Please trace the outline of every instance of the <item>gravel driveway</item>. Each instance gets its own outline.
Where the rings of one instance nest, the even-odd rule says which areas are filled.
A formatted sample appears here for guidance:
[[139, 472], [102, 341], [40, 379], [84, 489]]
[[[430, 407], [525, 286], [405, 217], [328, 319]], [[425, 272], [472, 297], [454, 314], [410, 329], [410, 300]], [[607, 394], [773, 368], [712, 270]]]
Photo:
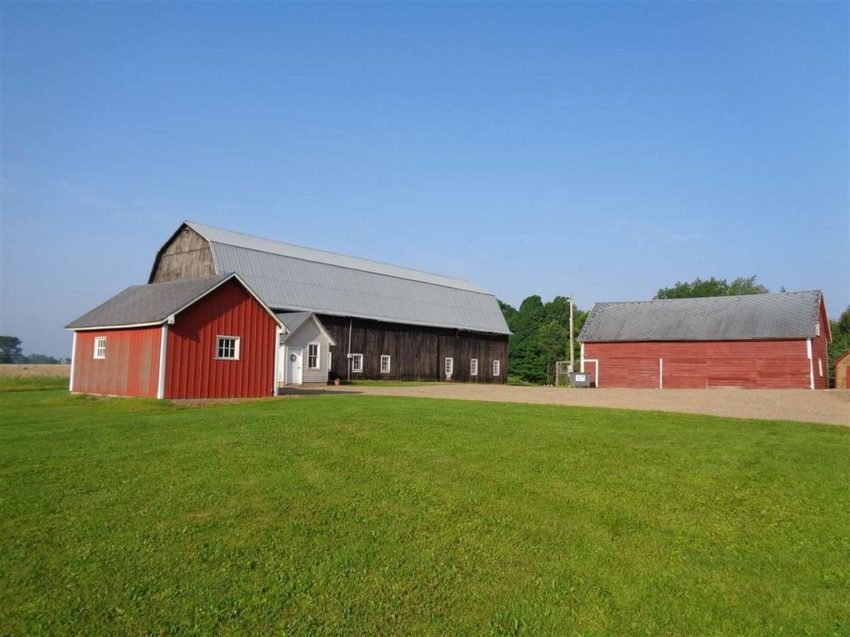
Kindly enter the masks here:
[[816, 422], [850, 426], [850, 390], [752, 390], [730, 389], [690, 390], [616, 389], [579, 389], [448, 383], [434, 383], [425, 385], [407, 386], [360, 385], [324, 388], [320, 391], [326, 392], [434, 398], [618, 408], [691, 413], [744, 418]]

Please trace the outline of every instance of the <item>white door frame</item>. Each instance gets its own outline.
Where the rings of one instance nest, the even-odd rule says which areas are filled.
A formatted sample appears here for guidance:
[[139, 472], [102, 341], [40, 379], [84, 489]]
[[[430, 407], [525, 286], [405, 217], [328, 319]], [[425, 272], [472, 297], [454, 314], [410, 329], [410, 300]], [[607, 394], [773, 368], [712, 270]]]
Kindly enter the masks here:
[[[299, 385], [303, 384], [303, 348], [296, 348], [284, 347], [285, 357], [285, 372], [284, 383], [291, 385]], [[296, 362], [291, 361], [292, 356], [298, 357]]]

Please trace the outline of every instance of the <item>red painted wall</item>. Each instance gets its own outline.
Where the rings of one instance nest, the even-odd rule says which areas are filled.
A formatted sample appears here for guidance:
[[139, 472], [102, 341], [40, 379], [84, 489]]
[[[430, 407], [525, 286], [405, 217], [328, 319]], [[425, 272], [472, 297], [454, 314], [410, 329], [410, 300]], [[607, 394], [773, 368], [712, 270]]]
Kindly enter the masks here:
[[[815, 389], [829, 389], [829, 377], [827, 348], [829, 341], [829, 325], [825, 305], [822, 298], [819, 312], [820, 334], [812, 339], [812, 358]], [[817, 365], [819, 360], [821, 361], [821, 366]]]
[[[648, 342], [606, 343], [588, 343], [584, 345], [584, 358], [599, 359], [599, 387], [659, 388], [659, 359], [663, 357], [663, 388], [701, 388], [724, 387], [767, 388], [810, 388], [810, 364], [807, 354], [807, 340], [784, 340], [778, 341]], [[595, 373], [595, 365], [587, 362], [585, 371]], [[817, 364], [815, 359], [815, 380], [818, 387]]]
[[[255, 397], [271, 395], [274, 379], [274, 369], [277, 350], [276, 337], [277, 324], [261, 305], [236, 280], [231, 280], [176, 316], [175, 324], [169, 326], [166, 361], [165, 398]], [[216, 360], [216, 337], [220, 336], [240, 336], [240, 360]]]
[[[85, 393], [156, 397], [157, 392], [161, 341], [161, 326], [143, 328], [88, 331], [77, 332], [73, 368], [73, 391]], [[99, 336], [107, 337], [106, 359], [94, 359], [94, 339]]]

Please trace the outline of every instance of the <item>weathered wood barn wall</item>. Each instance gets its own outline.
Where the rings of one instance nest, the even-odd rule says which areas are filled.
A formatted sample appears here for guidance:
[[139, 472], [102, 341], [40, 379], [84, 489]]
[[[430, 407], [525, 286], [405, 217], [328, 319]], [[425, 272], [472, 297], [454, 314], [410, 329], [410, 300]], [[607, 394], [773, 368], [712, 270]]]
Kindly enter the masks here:
[[[246, 280], [268, 306], [278, 312], [314, 311], [338, 345], [332, 349], [332, 375], [344, 379], [445, 380], [445, 358], [453, 357], [452, 381], [506, 383], [509, 331], [494, 296], [464, 281], [267, 240], [186, 221], [159, 250], [152, 268], [149, 283], [236, 272]], [[363, 354], [363, 372], [349, 374], [349, 352]], [[381, 355], [390, 355], [390, 373], [381, 373]], [[478, 375], [471, 375], [472, 358], [478, 361]], [[397, 319], [401, 315], [410, 318], [410, 323]]]
[[[404, 379], [445, 380], [445, 359], [450, 356], [453, 360], [452, 380], [464, 382], [482, 382], [497, 383], [506, 382], [507, 336], [480, 334], [434, 328], [419, 327], [326, 315], [319, 315], [321, 321], [338, 345], [333, 358], [332, 373], [343, 380], [349, 376], [347, 354], [349, 331], [351, 335], [351, 352], [363, 354], [363, 372], [350, 374], [352, 379]], [[390, 355], [390, 373], [381, 373], [381, 355]], [[471, 376], [472, 359], [478, 360], [477, 376]], [[499, 375], [493, 375], [494, 361], [498, 361]]]
[[191, 278], [211, 276], [216, 273], [213, 262], [211, 249], [208, 242], [196, 232], [188, 227], [182, 227], [157, 255], [149, 283], [156, 283]]

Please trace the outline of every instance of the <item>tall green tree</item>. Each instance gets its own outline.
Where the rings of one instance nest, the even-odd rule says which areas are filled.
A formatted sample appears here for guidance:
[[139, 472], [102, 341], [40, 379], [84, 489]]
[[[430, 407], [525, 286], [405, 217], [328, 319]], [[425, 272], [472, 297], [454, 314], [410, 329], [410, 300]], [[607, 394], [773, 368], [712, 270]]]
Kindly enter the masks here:
[[749, 277], [740, 277], [735, 279], [730, 283], [725, 279], [719, 279], [712, 277], [706, 280], [698, 278], [691, 282], [684, 282], [678, 281], [673, 286], [659, 289], [654, 298], [659, 299], [668, 299], [725, 296], [769, 293], [769, 289], [765, 286], [756, 282], [756, 275]]
[[0, 364], [9, 364], [18, 362], [22, 356], [21, 347], [21, 342], [19, 338], [12, 336], [0, 336]]
[[850, 349], [850, 306], [848, 306], [840, 316], [838, 320], [830, 320], [830, 329], [832, 337], [832, 341], [828, 347], [828, 365], [830, 376], [830, 382], [834, 384], [834, 366], [837, 359]]
[[[552, 382], [555, 361], [569, 359], [569, 302], [567, 297], [557, 296], [552, 301], [544, 303], [539, 295], [532, 295], [525, 299], [518, 309], [500, 301], [500, 306], [510, 329], [513, 333], [510, 339], [509, 366], [509, 374], [513, 377], [526, 382], [542, 384]], [[575, 335], [577, 336], [588, 313], [574, 307], [574, 317]], [[575, 357], [578, 362], [580, 346], [575, 342]]]

